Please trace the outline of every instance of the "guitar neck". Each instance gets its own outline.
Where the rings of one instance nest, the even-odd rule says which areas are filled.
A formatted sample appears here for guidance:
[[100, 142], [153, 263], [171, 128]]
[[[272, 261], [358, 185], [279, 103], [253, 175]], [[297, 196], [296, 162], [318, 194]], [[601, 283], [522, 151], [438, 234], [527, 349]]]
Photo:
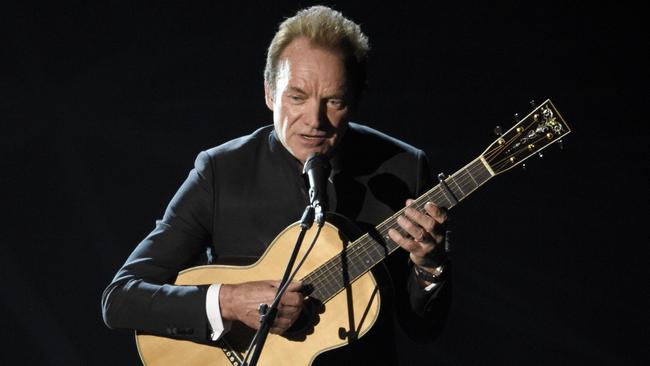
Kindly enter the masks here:
[[[305, 283], [311, 284], [313, 291], [310, 296], [325, 302], [339, 292], [347, 285], [369, 270], [399, 248], [397, 244], [388, 238], [388, 232], [391, 228], [398, 231], [403, 235], [407, 235], [397, 223], [397, 218], [404, 213], [404, 209], [397, 212], [376, 227], [374, 233], [367, 233], [349, 245], [347, 249], [340, 256], [334, 257], [304, 278]], [[450, 209], [461, 201], [495, 175], [482, 155], [448, 177], [442, 178], [440, 183], [416, 199], [410, 206], [422, 211], [426, 202], [432, 202], [438, 206]]]

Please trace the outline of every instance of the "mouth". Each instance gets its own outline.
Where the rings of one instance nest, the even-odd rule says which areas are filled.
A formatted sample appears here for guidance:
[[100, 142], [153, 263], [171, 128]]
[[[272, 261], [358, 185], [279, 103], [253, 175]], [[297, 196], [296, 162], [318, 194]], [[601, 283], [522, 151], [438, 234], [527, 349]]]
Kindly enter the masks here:
[[327, 140], [328, 136], [324, 135], [315, 135], [301, 134], [299, 135], [303, 142], [309, 145], [319, 145], [323, 143]]
[[303, 138], [315, 140], [318, 139], [324, 139], [328, 136], [322, 135], [309, 135], [303, 134], [301, 135]]

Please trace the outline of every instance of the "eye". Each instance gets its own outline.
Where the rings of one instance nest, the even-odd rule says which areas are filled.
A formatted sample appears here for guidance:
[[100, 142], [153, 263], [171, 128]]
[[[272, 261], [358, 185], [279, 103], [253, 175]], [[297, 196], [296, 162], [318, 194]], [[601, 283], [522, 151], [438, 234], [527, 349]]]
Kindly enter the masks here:
[[289, 95], [287, 96], [291, 103], [298, 104], [303, 102], [304, 100], [304, 98], [302, 96], [298, 95]]
[[331, 98], [333, 99], [328, 99], [327, 104], [328, 102], [328, 106], [338, 110], [343, 109], [345, 106], [343, 99], [335, 98]]

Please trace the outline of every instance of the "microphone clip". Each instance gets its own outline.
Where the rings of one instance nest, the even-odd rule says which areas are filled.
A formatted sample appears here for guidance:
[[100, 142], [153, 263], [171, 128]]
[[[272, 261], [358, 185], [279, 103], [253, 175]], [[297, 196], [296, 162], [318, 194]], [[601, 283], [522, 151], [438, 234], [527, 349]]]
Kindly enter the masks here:
[[309, 186], [309, 204], [314, 208], [315, 222], [320, 227], [325, 223], [325, 213], [327, 210], [327, 180], [331, 171], [331, 165], [328, 157], [321, 153], [312, 153], [306, 161], [303, 168], [303, 174], [307, 175]]

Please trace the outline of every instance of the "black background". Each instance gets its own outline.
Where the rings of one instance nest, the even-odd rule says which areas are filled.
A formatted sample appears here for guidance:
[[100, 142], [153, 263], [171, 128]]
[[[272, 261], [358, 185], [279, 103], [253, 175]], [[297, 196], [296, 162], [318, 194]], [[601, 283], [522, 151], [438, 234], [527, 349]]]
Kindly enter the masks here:
[[[447, 325], [434, 343], [409, 345], [413, 357], [426, 365], [539, 364], [592, 364], [639, 365], [648, 363], [648, 237], [643, 214], [647, 212], [648, 56], [647, 18], [641, 10], [619, 2], [602, 5], [537, 2], [430, 4], [412, 2], [356, 3], [328, 2], [361, 25], [371, 42], [369, 71], [370, 85], [356, 119], [426, 150], [436, 171], [453, 172], [482, 152], [494, 139], [494, 125], [511, 126], [513, 113], [527, 114], [530, 100], [552, 99], [573, 129], [562, 150], [551, 146], [541, 159], [529, 160], [526, 171], [517, 169], [497, 177], [452, 211], [454, 235], [454, 292]], [[139, 363], [131, 331], [109, 331], [101, 321], [100, 295], [135, 245], [151, 230], [200, 151], [272, 122], [264, 103], [262, 72], [267, 47], [280, 21], [313, 2], [115, 2], [78, 2], [1, 6], [2, 74], [1, 84], [2, 228], [0, 235], [2, 364], [127, 365]]]

